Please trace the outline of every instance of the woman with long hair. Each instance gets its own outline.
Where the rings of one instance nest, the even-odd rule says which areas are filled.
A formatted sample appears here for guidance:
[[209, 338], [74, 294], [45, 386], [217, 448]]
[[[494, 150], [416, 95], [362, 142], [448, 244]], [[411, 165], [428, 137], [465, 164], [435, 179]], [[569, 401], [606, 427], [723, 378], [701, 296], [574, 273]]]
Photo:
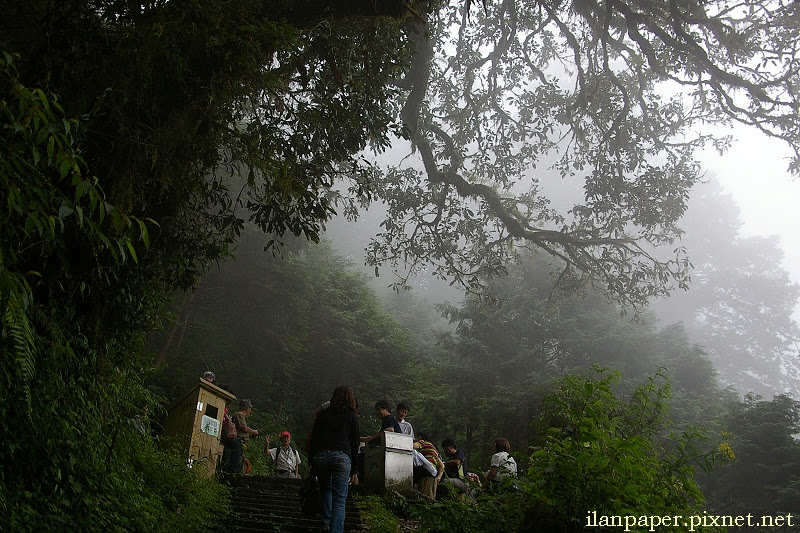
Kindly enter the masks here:
[[330, 533], [342, 533], [344, 529], [345, 505], [349, 484], [358, 484], [357, 461], [359, 442], [359, 424], [357, 416], [357, 402], [351, 389], [343, 384], [335, 388], [328, 407], [316, 415], [310, 441], [310, 455], [314, 472], [317, 477], [320, 491], [323, 523]]

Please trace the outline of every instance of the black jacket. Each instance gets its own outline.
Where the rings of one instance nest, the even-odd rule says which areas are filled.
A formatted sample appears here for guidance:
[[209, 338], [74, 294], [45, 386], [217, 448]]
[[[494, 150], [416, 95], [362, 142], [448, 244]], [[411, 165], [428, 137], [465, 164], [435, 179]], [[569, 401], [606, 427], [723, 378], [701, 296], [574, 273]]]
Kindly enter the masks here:
[[344, 452], [351, 458], [351, 476], [357, 472], [357, 458], [360, 434], [358, 418], [351, 410], [341, 410], [333, 407], [329, 407], [318, 413], [312, 430], [309, 453], [312, 459], [317, 452], [332, 450]]

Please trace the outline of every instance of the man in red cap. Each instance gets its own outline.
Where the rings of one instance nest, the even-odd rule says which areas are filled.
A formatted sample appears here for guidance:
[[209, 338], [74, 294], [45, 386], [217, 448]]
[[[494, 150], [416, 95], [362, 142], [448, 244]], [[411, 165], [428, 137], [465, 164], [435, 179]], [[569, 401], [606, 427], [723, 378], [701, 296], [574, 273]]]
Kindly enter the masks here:
[[291, 441], [291, 434], [287, 431], [283, 431], [280, 435], [281, 447], [269, 448], [270, 442], [269, 436], [267, 436], [265, 446], [265, 454], [269, 454], [270, 458], [274, 461], [275, 469], [275, 477], [300, 479], [299, 471], [299, 467], [301, 460], [299, 453], [290, 445]]

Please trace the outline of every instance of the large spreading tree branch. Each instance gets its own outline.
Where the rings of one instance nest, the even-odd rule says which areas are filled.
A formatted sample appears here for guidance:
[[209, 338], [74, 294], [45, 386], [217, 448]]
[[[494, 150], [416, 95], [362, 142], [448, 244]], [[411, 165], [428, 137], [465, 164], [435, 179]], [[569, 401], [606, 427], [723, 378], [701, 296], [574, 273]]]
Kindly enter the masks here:
[[[785, 37], [799, 32], [792, 22], [796, 7], [777, 0], [768, 6], [746, 1], [736, 9], [725, 2], [681, 3], [671, 0], [656, 4], [618, 1], [525, 4], [509, 0], [491, 3], [471, 21], [466, 9], [448, 15], [446, 7], [435, 18], [440, 26], [419, 24], [410, 37], [417, 49], [410, 68], [397, 86], [406, 93], [399, 113], [405, 134], [419, 158], [414, 183], [389, 212], [397, 220], [383, 236], [403, 248], [402, 228], [412, 228], [406, 254], [422, 254], [458, 280], [482, 271], [491, 272], [520, 245], [533, 247], [557, 258], [587, 278], [602, 281], [606, 289], [624, 301], [637, 302], [687, 283], [689, 263], [678, 247], [672, 259], [661, 259], [649, 246], [672, 242], [681, 235], [677, 225], [690, 189], [701, 174], [692, 152], [709, 141], [723, 149], [727, 141], [693, 129], [698, 122], [740, 121], [791, 143], [796, 151], [798, 50], [791, 38], [766, 42], [767, 23], [781, 24]], [[566, 213], [554, 212], [535, 187], [543, 172], [530, 173], [545, 160], [566, 179], [583, 173], [585, 200]], [[663, 80], [694, 90], [692, 104], [675, 96], [665, 104], [657, 86]], [[454, 258], [443, 256], [455, 240], [467, 245]], [[750, 5], [762, 18], [754, 22], [741, 14]], [[759, 57], [778, 62], [772, 69], [755, 66]], [[532, 180], [532, 192], [520, 194], [521, 178]], [[565, 80], [575, 79], [574, 89], [567, 90]], [[402, 256], [385, 253], [395, 261]]]

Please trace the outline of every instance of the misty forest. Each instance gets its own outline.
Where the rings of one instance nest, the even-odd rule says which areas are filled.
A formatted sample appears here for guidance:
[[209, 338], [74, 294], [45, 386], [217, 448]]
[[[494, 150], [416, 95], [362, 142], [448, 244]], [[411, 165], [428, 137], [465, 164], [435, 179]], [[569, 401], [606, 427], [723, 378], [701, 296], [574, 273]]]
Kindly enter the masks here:
[[[590, 516], [778, 517], [774, 524], [730, 524], [707, 518], [693, 531], [791, 531], [800, 524], [800, 328], [796, 320], [800, 289], [786, 270], [779, 238], [745, 235], [738, 203], [698, 160], [703, 149], [726, 154], [739, 127], [751, 129], [789, 149], [788, 172], [800, 173], [800, 4], [794, 0], [0, 0], [0, 381], [0, 401], [5, 421], [0, 448], [0, 507], [4, 531], [207, 531], [234, 525], [237, 510], [224, 476], [203, 476], [161, 434], [166, 407], [210, 369], [221, 387], [256, 407], [247, 421], [261, 433], [246, 450], [253, 478], [274, 473], [262, 437], [289, 430], [308, 473], [305, 443], [313, 413], [340, 383], [351, 386], [358, 400], [362, 436], [380, 430], [372, 407], [379, 399], [410, 404], [409, 421], [436, 445], [451, 437], [465, 453], [469, 470], [485, 476], [497, 437], [509, 440], [519, 476], [495, 490], [475, 485], [474, 498], [413, 499], [353, 490], [364, 530], [449, 532], [622, 531], [613, 524], [590, 523]], [[686, 523], [661, 528], [639, 522], [630, 531], [686, 531]], [[765, 176], [749, 176], [754, 191]]]

